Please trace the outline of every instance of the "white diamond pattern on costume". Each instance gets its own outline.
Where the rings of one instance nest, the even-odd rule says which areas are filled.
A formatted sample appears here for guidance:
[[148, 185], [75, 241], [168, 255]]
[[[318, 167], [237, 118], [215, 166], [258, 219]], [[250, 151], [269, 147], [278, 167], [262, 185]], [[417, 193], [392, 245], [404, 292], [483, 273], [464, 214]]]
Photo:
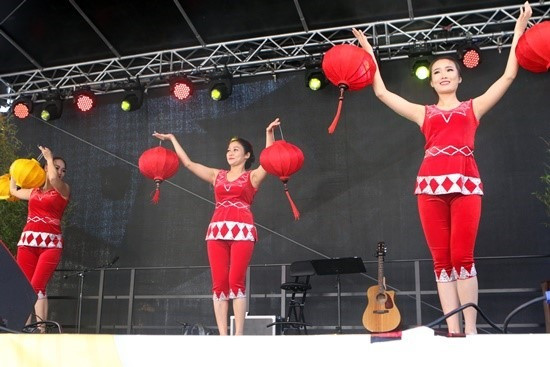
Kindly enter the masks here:
[[458, 279], [458, 274], [455, 268], [453, 267], [451, 271], [451, 279], [456, 280]]
[[457, 154], [461, 154], [465, 156], [473, 156], [474, 151], [467, 146], [460, 147], [460, 148], [450, 145], [449, 146], [442, 148], [434, 146], [425, 151], [425, 157], [431, 157], [436, 156], [442, 154], [450, 156], [453, 156]]
[[35, 216], [33, 217], [28, 217], [27, 219], [27, 223], [31, 222], [34, 223], [41, 223], [48, 224], [59, 225], [61, 220], [48, 217], [43, 217]]
[[464, 116], [466, 116], [469, 107], [469, 103], [463, 102], [457, 107], [449, 111], [441, 110], [437, 106], [433, 105], [428, 106], [426, 110], [426, 117], [431, 118], [437, 115], [441, 115], [444, 121], [448, 124], [453, 114], [458, 114]]
[[207, 232], [206, 240], [226, 240], [249, 241], [254, 241], [256, 240], [254, 236], [255, 230], [255, 226], [251, 224], [229, 221], [223, 221], [219, 222], [214, 222], [210, 223]]
[[449, 175], [433, 176], [417, 176], [415, 194], [439, 195], [453, 193], [460, 193], [464, 195], [483, 195], [481, 180], [480, 178], [466, 176], [459, 174], [447, 174]]
[[436, 282], [451, 282], [456, 280], [457, 279], [453, 277], [452, 272], [450, 277], [445, 270], [446, 269], [443, 269], [440, 274], [439, 279], [436, 272]]
[[42, 232], [24, 231], [22, 234], [17, 246], [42, 247], [40, 248], [63, 248], [62, 234], [54, 234]]
[[451, 271], [451, 276], [448, 275], [445, 269], [443, 269], [438, 278], [435, 271], [436, 278], [436, 282], [452, 282], [457, 280], [463, 280], [471, 278], [477, 276], [477, 272], [474, 264], [473, 263], [469, 273], [463, 266], [460, 270], [460, 273], [453, 267]]
[[224, 301], [228, 300], [228, 297], [222, 292], [221, 291], [219, 298], [214, 292], [213, 296], [213, 300], [216, 301]]
[[244, 298], [246, 297], [245, 293], [240, 289], [238, 289], [237, 296], [231, 289], [230, 292], [229, 299]]
[[246, 209], [250, 208], [250, 205], [247, 204], [240, 201], [234, 201], [227, 200], [220, 202], [216, 203], [216, 209], [220, 207], [234, 207], [240, 209]]
[[469, 273], [464, 267], [461, 267], [460, 272], [460, 273], [457, 278], [462, 280], [477, 276], [477, 271], [476, 273], [475, 265], [472, 265], [472, 266]]

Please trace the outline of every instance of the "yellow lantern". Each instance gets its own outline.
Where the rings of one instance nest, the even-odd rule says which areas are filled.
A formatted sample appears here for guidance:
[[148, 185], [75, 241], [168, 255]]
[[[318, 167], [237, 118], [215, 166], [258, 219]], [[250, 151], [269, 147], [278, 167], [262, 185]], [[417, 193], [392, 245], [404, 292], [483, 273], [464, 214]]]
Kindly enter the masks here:
[[10, 169], [10, 174], [15, 180], [17, 186], [27, 189], [41, 187], [45, 182], [46, 178], [46, 174], [44, 170], [40, 165], [39, 162], [34, 159], [17, 159], [11, 164]]
[[0, 177], [0, 200], [14, 201], [18, 200], [18, 199], [10, 194], [10, 176], [9, 174], [5, 174], [1, 176]]

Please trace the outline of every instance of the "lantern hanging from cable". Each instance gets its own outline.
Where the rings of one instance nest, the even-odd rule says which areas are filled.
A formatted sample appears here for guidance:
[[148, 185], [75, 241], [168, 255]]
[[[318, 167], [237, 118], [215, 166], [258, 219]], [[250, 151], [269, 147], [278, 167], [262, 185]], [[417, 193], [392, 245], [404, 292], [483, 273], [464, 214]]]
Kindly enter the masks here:
[[335, 45], [325, 53], [322, 64], [322, 68], [329, 81], [340, 89], [340, 94], [337, 112], [328, 130], [331, 135], [337, 126], [342, 107], [344, 95], [344, 91], [348, 89], [352, 91], [359, 90], [372, 83], [376, 69], [376, 64], [370, 54], [363, 49], [354, 45], [348, 44]]
[[296, 146], [283, 140], [274, 141], [273, 144], [262, 151], [260, 155], [260, 164], [268, 173], [278, 177], [284, 183], [284, 190], [291, 206], [296, 221], [301, 216], [289, 193], [287, 184], [290, 178], [290, 176], [300, 170], [304, 161], [304, 156], [302, 151]]
[[516, 48], [516, 55], [519, 65], [529, 71], [536, 73], [542, 73], [548, 71], [550, 68], [550, 42], [548, 41], [550, 38], [550, 21], [544, 21], [533, 26], [525, 31], [518, 41]]
[[0, 177], [0, 200], [15, 201], [19, 200], [18, 199], [10, 194], [10, 176], [9, 174], [5, 174], [1, 176]]
[[30, 159], [22, 158], [20, 159], [16, 159], [11, 165], [9, 171], [10, 175], [14, 178], [17, 186], [21, 188], [28, 189], [41, 187], [45, 183], [46, 177], [46, 172], [41, 166], [38, 161], [33, 158]]
[[152, 195], [152, 203], [157, 204], [160, 197], [160, 184], [165, 180], [175, 175], [179, 167], [179, 160], [177, 154], [173, 151], [160, 146], [146, 150], [142, 153], [139, 159], [138, 165], [141, 173], [145, 176], [155, 181], [156, 187]]

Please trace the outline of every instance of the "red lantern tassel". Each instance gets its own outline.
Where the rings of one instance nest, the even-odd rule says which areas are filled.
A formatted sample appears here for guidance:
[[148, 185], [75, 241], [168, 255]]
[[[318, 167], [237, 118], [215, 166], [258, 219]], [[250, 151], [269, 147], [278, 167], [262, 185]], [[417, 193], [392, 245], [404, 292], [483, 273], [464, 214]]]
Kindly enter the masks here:
[[152, 195], [151, 203], [156, 204], [159, 202], [160, 194], [160, 181], [156, 181], [156, 188]]
[[331, 124], [328, 129], [329, 134], [331, 134], [334, 132], [339, 120], [343, 103], [344, 96], [343, 95], [346, 88], [342, 85], [340, 88], [340, 94], [337, 112]]
[[299, 220], [300, 216], [300, 214], [296, 206], [291, 197], [286, 183], [284, 183], [284, 189], [294, 215], [295, 220]]

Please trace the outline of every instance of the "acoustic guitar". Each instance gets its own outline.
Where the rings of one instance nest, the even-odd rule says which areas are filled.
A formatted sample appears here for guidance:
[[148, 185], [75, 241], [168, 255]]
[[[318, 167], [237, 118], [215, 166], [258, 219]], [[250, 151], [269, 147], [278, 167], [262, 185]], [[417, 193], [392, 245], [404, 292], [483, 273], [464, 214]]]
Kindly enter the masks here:
[[395, 296], [395, 291], [386, 291], [383, 267], [384, 257], [387, 251], [386, 246], [384, 242], [379, 242], [377, 247], [378, 267], [378, 285], [369, 287], [367, 291], [367, 307], [364, 312], [362, 320], [364, 327], [371, 332], [386, 332], [394, 330], [399, 326], [401, 319], [400, 313], [394, 302]]

